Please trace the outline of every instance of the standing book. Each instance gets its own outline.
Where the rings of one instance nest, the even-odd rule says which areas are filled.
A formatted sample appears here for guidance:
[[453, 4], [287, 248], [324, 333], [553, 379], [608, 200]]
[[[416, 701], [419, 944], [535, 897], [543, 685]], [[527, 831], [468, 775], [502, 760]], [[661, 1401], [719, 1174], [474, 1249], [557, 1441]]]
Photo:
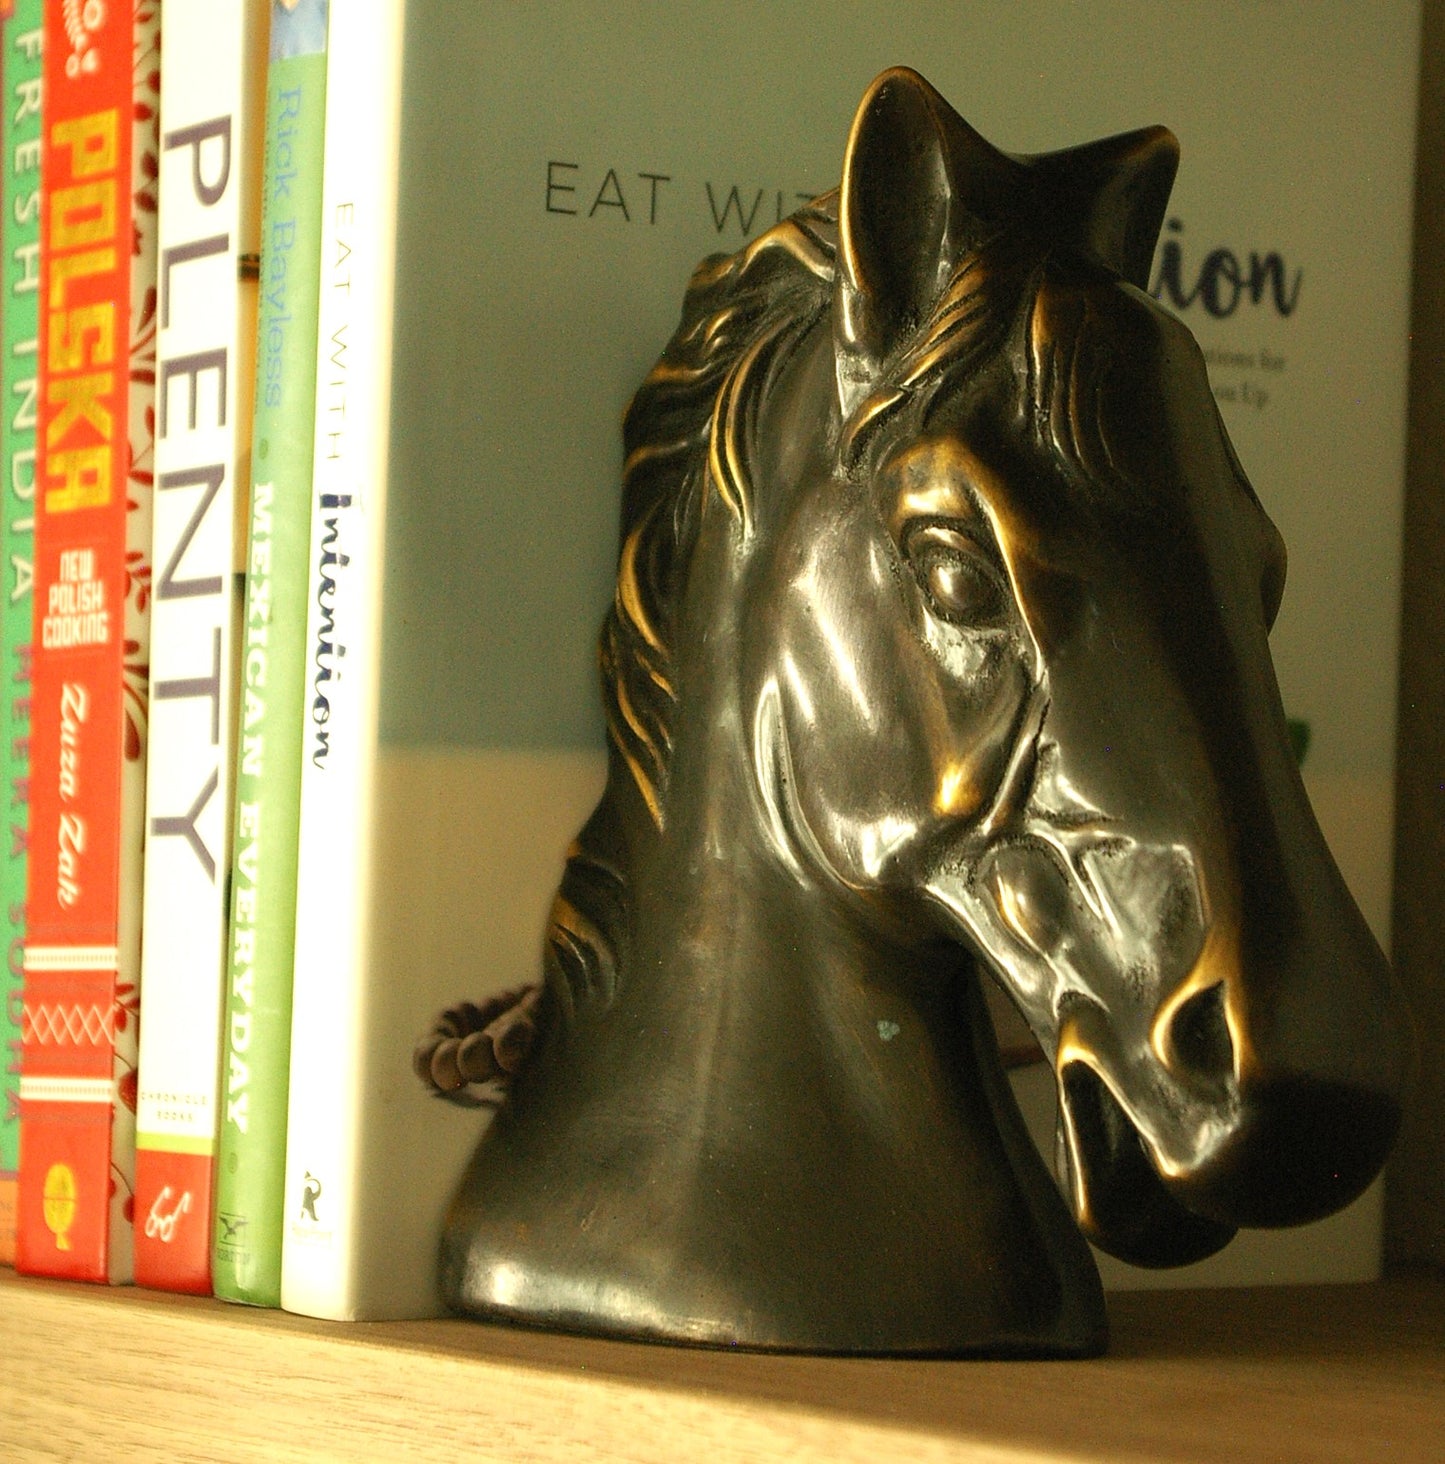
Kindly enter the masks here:
[[[430, 1099], [409, 1070], [413, 1046], [446, 1008], [533, 981], [565, 849], [600, 791], [605, 756], [594, 646], [614, 583], [623, 408], [673, 330], [690, 269], [708, 251], [732, 250], [836, 181], [853, 107], [877, 72], [904, 63], [924, 71], [985, 135], [1018, 152], [1042, 151], [1160, 121], [1180, 133], [1185, 156], [1156, 270], [1159, 291], [1199, 333], [1246, 470], [1291, 543], [1292, 578], [1276, 633], [1277, 666], [1291, 713], [1311, 721], [1310, 786], [1342, 867], [1382, 937], [1388, 857], [1394, 620], [1371, 584], [1392, 582], [1399, 551], [1416, 6], [1411, 0], [1319, 13], [1243, 0], [1199, 7], [1039, 5], [1026, 28], [1006, 0], [950, 8], [904, 0], [881, 23], [869, 7], [694, 5], [472, 4], [407, 0], [401, 36], [393, 30], [400, 5], [359, 3], [332, 13], [317, 446], [282, 1304], [335, 1317], [433, 1311], [437, 1241], [450, 1195], [487, 1115]], [[1254, 1264], [1254, 1279], [1356, 1276], [1376, 1264], [1377, 1210], [1332, 1271], [1317, 1230], [1289, 1236]], [[752, 14], [766, 15], [767, 46], [747, 41]]]
[[159, 168], [157, 387], [149, 731], [143, 907], [142, 985], [147, 1011], [141, 1032], [137, 1116], [135, 1278], [146, 1286], [210, 1294], [215, 1158], [220, 1107], [220, 1052], [228, 928], [232, 790], [234, 785], [234, 693], [256, 333], [256, 267], [267, 8], [264, 0], [165, 0], [165, 65], [162, 72]]
[[3, 564], [3, 687], [0, 691], [0, 757], [6, 813], [0, 859], [0, 916], [5, 952], [0, 1010], [0, 1262], [14, 1262], [19, 1142], [19, 1091], [28, 801], [31, 639], [36, 458], [35, 449], [41, 109], [41, 0], [20, 0], [3, 21], [3, 61], [0, 65], [5, 101], [0, 133], [4, 160], [3, 364], [0, 369], [0, 459], [4, 466]]
[[47, 5], [45, 13], [40, 289], [39, 476], [37, 491], [29, 855], [22, 1064], [18, 1266], [28, 1272], [118, 1283], [131, 1278], [142, 845], [147, 687], [156, 304], [155, 270], [159, 17], [157, 0], [102, 6]]
[[324, 0], [273, 0], [267, 85], [258, 385], [254, 421], [232, 898], [214, 1253], [214, 1291], [225, 1300], [279, 1306], [290, 1035], [307, 580], [316, 379], [322, 156], [326, 78], [326, 8]]

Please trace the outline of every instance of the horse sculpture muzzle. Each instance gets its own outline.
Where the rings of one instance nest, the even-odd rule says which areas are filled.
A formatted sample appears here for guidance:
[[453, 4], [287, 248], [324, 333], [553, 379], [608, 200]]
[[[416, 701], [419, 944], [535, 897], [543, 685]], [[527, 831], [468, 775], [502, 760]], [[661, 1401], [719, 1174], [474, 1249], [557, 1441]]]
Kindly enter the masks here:
[[[1411, 1031], [1386, 961], [1345, 886], [1312, 812], [1293, 757], [1265, 640], [1283, 577], [1283, 550], [1235, 464], [1221, 429], [1161, 432], [1113, 459], [1116, 470], [1155, 484], [1169, 517], [1145, 525], [1121, 523], [1111, 544], [1067, 551], [1057, 503], [1010, 562], [1046, 677], [1048, 709], [1035, 742], [1028, 795], [970, 882], [971, 928], [1054, 1059], [1061, 1101], [1059, 1156], [1076, 1217], [1094, 1242], [1136, 1264], [1174, 1265], [1215, 1251], [1239, 1225], [1279, 1226], [1320, 1218], [1352, 1200], [1378, 1172], [1394, 1138]], [[1203, 371], [1188, 354], [1158, 370], [1141, 349], [1120, 386], [1132, 404], [1198, 384]], [[1242, 517], [1225, 533], [1208, 480], [1237, 482]], [[1037, 593], [1044, 576], [1075, 578], [1074, 594]]]
[[[1055, 1058], [1061, 1099], [1061, 1158], [1076, 1216], [1095, 1243], [1139, 1264], [1177, 1264], [1219, 1248], [1238, 1225], [1275, 1226], [1314, 1220], [1350, 1202], [1379, 1171], [1394, 1137], [1408, 1042], [1384, 957], [1344, 890], [1317, 830], [1298, 828], [1288, 840], [1288, 861], [1266, 843], [1243, 861], [1248, 891], [1210, 877], [1220, 866], [1198, 856], [1160, 861], [1153, 850], [1124, 856], [1115, 878], [1137, 878], [1156, 914], [1155, 933], [1173, 928], [1199, 951], [1174, 982], [1148, 983], [1133, 1013], [1116, 1002], [1108, 1013], [1086, 996], [1061, 1000]], [[1111, 901], [1106, 893], [1102, 918], [1117, 931], [1138, 930], [1138, 898]]]

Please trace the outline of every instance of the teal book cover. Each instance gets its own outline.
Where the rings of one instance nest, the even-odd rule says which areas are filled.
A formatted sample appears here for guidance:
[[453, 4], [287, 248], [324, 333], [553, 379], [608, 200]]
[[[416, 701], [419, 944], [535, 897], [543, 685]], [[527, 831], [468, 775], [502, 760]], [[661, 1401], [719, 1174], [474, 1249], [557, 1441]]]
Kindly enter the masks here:
[[[1247, 472], [1290, 547], [1290, 585], [1272, 643], [1287, 709], [1312, 728], [1305, 780], [1339, 864], [1378, 935], [1387, 935], [1397, 629], [1392, 596], [1400, 552], [1417, 4], [1319, 11], [1287, 3], [1038, 5], [1028, 26], [1005, 0], [868, 7], [745, 3], [468, 6], [408, 0], [394, 142], [357, 173], [385, 194], [395, 257], [364, 259], [378, 232], [360, 210], [336, 216], [322, 291], [348, 292], [353, 312], [321, 331], [316, 462], [354, 451], [354, 475], [329, 478], [313, 522], [312, 641], [304, 726], [306, 769], [348, 769], [313, 829], [304, 796], [297, 992], [306, 966], [322, 992], [298, 1041], [292, 1081], [351, 1126], [329, 1169], [296, 1161], [287, 1196], [287, 1252], [336, 1248], [351, 1307], [396, 1313], [437, 1304], [427, 1288], [449, 1193], [487, 1118], [434, 1103], [410, 1075], [411, 1047], [443, 1007], [532, 982], [566, 849], [600, 793], [606, 760], [596, 640], [616, 579], [622, 412], [674, 329], [689, 273], [705, 254], [733, 251], [836, 183], [854, 109], [873, 77], [890, 65], [915, 66], [989, 139], [1012, 153], [1042, 152], [1160, 122], [1179, 134], [1184, 158], [1149, 284], [1204, 346], [1216, 399]], [[1378, 1208], [1349, 1242], [1348, 1264], [1373, 1269]], [[1288, 1259], [1263, 1268], [1302, 1279], [1322, 1252], [1316, 1239]], [[377, 318], [362, 331], [363, 285]]]

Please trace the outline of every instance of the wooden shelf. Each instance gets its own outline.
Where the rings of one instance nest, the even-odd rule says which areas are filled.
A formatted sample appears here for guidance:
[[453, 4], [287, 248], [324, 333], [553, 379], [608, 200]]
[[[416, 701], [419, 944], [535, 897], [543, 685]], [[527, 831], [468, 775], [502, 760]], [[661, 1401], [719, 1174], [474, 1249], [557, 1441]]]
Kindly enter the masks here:
[[1437, 1461], [1445, 1456], [1445, 1285], [1438, 1281], [1268, 1290], [1116, 1294], [1110, 1301], [1115, 1340], [1108, 1358], [1082, 1363], [975, 1363], [816, 1359], [681, 1350], [499, 1329], [457, 1321], [338, 1325], [196, 1299], [41, 1282], [0, 1271], [0, 1453], [8, 1460], [112, 1456], [236, 1461], [287, 1458], [479, 1461], [762, 1459], [1058, 1461]]

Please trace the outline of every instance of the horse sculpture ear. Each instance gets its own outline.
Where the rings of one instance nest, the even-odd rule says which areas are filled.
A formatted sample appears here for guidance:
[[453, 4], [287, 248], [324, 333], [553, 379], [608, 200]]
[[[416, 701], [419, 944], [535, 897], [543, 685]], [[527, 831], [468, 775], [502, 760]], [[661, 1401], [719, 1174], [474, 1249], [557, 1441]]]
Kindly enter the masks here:
[[1148, 128], [1054, 153], [1020, 157], [999, 151], [967, 124], [926, 80], [908, 68], [894, 68], [876, 78], [861, 103], [848, 138], [839, 201], [839, 240], [834, 326], [839, 392], [846, 417], [875, 380], [882, 363], [900, 340], [925, 320], [961, 253], [1006, 227], [1032, 235], [1043, 249], [1082, 258], [1144, 290], [1178, 162], [1178, 142], [1165, 127]]
[[901, 338], [921, 322], [946, 281], [961, 246], [969, 242], [971, 216], [988, 216], [1020, 182], [1020, 164], [991, 146], [961, 118], [926, 80], [908, 68], [895, 68], [881, 74], [868, 89], [855, 116], [846, 147], [839, 201], [839, 244], [834, 318], [839, 389], [845, 416], [877, 375], [881, 363]]
[[1047, 216], [1044, 226], [1053, 236], [1140, 289], [1147, 290], [1152, 261], [1179, 160], [1179, 142], [1167, 128], [1156, 126], [1027, 159], [1038, 206]]

